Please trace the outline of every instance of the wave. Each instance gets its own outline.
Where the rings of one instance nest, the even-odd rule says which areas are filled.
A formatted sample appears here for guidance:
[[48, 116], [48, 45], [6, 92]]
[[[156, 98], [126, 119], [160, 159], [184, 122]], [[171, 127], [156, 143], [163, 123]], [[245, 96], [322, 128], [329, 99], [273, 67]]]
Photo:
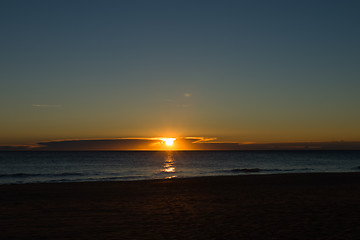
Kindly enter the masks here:
[[[119, 176], [115, 177], [90, 177], [85, 180], [89, 181], [101, 181], [118, 180], [136, 180], [141, 179], [146, 177], [143, 176]], [[80, 180], [84, 180], [85, 179], [78, 179]]]
[[233, 169], [229, 171], [234, 172], [245, 172], [243, 173], [252, 172], [259, 172], [262, 170], [258, 168], [244, 168], [242, 169]]
[[40, 177], [58, 177], [75, 176], [83, 176], [86, 174], [80, 173], [69, 172], [66, 172], [62, 173], [57, 173], [49, 174], [51, 173], [46, 174], [34, 173], [23, 173], [5, 174], [0, 174], [0, 178], [23, 178]]
[[268, 172], [291, 172], [302, 171], [300, 172], [307, 171], [311, 171], [315, 170], [311, 168], [291, 169], [270, 169], [252, 168], [235, 168], [237, 169], [225, 170], [219, 171], [217, 172], [228, 173], [251, 173]]

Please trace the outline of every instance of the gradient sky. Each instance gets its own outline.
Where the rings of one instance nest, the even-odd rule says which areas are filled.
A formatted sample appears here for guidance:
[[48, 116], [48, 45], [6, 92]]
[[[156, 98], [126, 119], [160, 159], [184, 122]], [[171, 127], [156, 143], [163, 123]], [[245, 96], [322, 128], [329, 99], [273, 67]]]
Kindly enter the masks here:
[[75, 1], [36, 1], [2, 0], [0, 4], [0, 82], [0, 145], [28, 144], [37, 142], [67, 139], [178, 137], [216, 137], [219, 141], [268, 143], [275, 142], [295, 142], [360, 141], [360, 43], [360, 1], [294, 1], [290, 0], [278, 1], [219, 1], [170, 1], [136, 1]]

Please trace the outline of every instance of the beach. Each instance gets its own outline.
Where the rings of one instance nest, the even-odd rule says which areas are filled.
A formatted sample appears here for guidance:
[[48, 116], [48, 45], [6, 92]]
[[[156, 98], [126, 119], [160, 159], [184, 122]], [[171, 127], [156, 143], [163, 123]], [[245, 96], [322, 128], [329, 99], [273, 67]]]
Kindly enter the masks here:
[[294, 174], [252, 175], [207, 177], [138, 181], [122, 181], [63, 183], [18, 184], [0, 185], [0, 239], [360, 239], [360, 173], [304, 173]]

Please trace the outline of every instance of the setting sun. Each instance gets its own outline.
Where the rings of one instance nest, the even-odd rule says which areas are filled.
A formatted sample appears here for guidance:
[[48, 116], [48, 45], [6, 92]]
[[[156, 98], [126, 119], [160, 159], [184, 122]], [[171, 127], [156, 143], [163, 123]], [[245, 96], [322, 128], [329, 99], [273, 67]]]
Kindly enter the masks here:
[[166, 146], [172, 146], [173, 145], [175, 140], [177, 139], [175, 138], [165, 138], [161, 139], [163, 140]]

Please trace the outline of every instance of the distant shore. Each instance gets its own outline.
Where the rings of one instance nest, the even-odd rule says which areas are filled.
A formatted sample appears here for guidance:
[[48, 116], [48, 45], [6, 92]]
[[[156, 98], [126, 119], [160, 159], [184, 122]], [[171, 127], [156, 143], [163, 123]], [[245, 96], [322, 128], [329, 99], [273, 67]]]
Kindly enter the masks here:
[[303, 174], [249, 175], [218, 177], [202, 177], [178, 179], [137, 181], [27, 184], [0, 185], [0, 239], [360, 239], [360, 173], [305, 173]]

